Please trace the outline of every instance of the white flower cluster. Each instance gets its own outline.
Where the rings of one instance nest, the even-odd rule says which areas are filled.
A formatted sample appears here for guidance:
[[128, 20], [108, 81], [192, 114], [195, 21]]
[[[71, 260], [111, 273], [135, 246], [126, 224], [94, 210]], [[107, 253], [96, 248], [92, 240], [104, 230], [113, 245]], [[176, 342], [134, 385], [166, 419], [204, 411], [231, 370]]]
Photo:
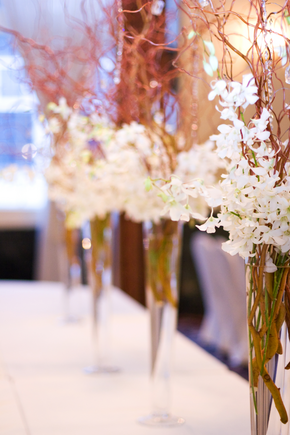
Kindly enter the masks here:
[[[49, 108], [57, 115], [49, 119], [48, 126], [48, 131], [52, 132], [56, 140], [61, 133], [65, 122], [65, 132], [60, 143], [56, 145], [55, 154], [49, 167], [46, 172], [46, 178], [49, 184], [49, 194], [52, 200], [57, 201], [68, 217], [67, 224], [71, 226], [80, 226], [84, 220], [90, 219], [95, 216], [104, 217], [106, 213], [113, 211], [125, 212], [127, 216], [134, 221], [159, 220], [164, 208], [164, 197], [168, 198], [162, 190], [158, 196], [148, 185], [148, 177], [168, 179], [171, 171], [169, 158], [163, 141], [161, 126], [157, 124], [155, 132], [135, 122], [117, 129], [105, 119], [94, 114], [85, 116], [67, 106], [65, 100], [61, 99], [59, 106], [50, 103]], [[177, 176], [188, 174], [189, 179], [195, 176], [202, 167], [196, 159], [206, 159], [207, 153], [200, 155], [194, 150], [187, 152], [181, 152], [178, 157], [176, 172]], [[200, 199], [196, 200], [199, 208], [204, 210], [205, 201]], [[206, 149], [212, 148], [212, 144], [207, 144]]]
[[170, 175], [170, 160], [164, 142], [164, 135], [171, 140], [178, 140], [166, 131], [162, 131], [162, 125], [157, 123], [155, 132], [135, 122], [118, 128], [110, 124], [108, 120], [95, 114], [85, 116], [67, 106], [63, 98], [58, 105], [50, 104], [48, 108], [57, 114], [49, 119], [48, 129], [56, 139], [61, 135], [65, 123], [65, 132], [60, 143], [56, 145], [55, 154], [49, 167], [46, 172], [46, 177], [49, 184], [49, 192], [51, 199], [57, 201], [68, 217], [67, 225], [80, 226], [83, 221], [97, 216], [102, 217], [113, 210], [123, 212], [131, 219], [138, 222], [148, 220], [157, 221], [170, 210], [170, 213], [181, 214], [186, 213], [189, 220], [189, 211], [196, 210], [196, 217], [206, 213], [207, 206], [203, 198], [192, 195], [185, 207], [173, 199], [172, 189], [178, 189], [177, 183], [181, 184], [180, 177], [190, 180], [194, 177], [203, 177], [207, 171], [213, 182], [213, 168], [217, 168], [216, 157], [212, 152], [214, 144], [210, 142], [187, 152], [180, 152], [177, 157], [175, 175], [172, 186], [160, 189], [158, 196], [151, 188], [150, 177], [154, 179], [168, 179]]
[[[247, 107], [254, 104], [258, 99], [252, 76], [245, 75], [242, 83], [219, 80], [213, 83], [209, 97], [210, 101], [219, 95], [221, 109], [221, 119], [229, 121], [229, 124], [223, 124], [218, 127], [220, 134], [211, 136], [211, 140], [216, 142], [216, 152], [227, 164], [227, 171], [218, 187], [210, 187], [210, 182], [204, 178], [205, 181], [196, 180], [180, 183], [178, 187], [178, 192], [173, 196], [180, 208], [180, 195], [182, 200], [198, 194], [205, 198], [209, 206], [214, 207], [220, 206], [221, 210], [215, 218], [212, 214], [203, 225], [198, 226], [200, 230], [212, 233], [221, 226], [229, 232], [229, 240], [223, 244], [223, 249], [233, 255], [238, 253], [244, 258], [254, 255], [255, 246], [265, 244], [274, 246], [279, 252], [286, 253], [290, 248], [290, 166], [287, 162], [282, 173], [277, 170], [283, 166], [270, 142], [270, 131], [268, 127], [271, 114], [264, 107], [259, 115], [250, 120], [248, 124], [244, 121], [244, 112]], [[175, 212], [175, 204], [171, 213], [172, 218], [187, 219], [185, 215], [178, 216]], [[175, 181], [174, 177], [170, 184], [163, 186], [164, 190], [171, 188]], [[282, 149], [288, 144], [279, 144]], [[170, 200], [167, 207], [170, 208]]]
[[164, 215], [169, 214], [171, 219], [175, 221], [181, 220], [185, 221], [189, 221], [191, 217], [198, 220], [204, 220], [208, 213], [208, 208], [204, 196], [204, 180], [213, 185], [216, 185], [218, 171], [224, 167], [224, 162], [216, 156], [213, 150], [215, 145], [211, 140], [204, 144], [196, 146], [187, 152], [181, 152], [177, 157], [177, 167], [169, 182], [160, 187], [163, 199], [166, 203], [162, 213]]
[[[57, 138], [61, 133], [65, 122], [67, 123], [64, 135], [56, 147], [54, 156], [45, 174], [49, 187], [49, 195], [51, 199], [57, 202], [66, 213], [68, 226], [75, 227], [81, 226], [84, 220], [89, 219], [95, 216], [104, 217], [106, 213], [111, 211], [116, 200], [112, 191], [105, 189], [102, 177], [105, 157], [102, 145], [109, 141], [112, 134], [112, 130], [108, 122], [103, 118], [95, 115], [87, 116], [82, 115], [68, 107], [65, 100], [61, 98], [59, 106], [50, 103], [48, 108], [58, 115], [49, 119], [47, 130]], [[99, 176], [99, 183], [95, 182], [97, 172]], [[102, 143], [97, 138], [102, 138]]]

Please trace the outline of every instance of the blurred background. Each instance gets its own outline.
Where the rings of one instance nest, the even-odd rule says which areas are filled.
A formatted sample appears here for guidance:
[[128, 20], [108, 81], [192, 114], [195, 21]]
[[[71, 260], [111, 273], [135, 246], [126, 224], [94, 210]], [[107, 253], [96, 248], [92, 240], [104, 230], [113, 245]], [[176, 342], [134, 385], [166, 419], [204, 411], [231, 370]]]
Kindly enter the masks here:
[[[46, 135], [44, 125], [40, 120], [38, 95], [30, 90], [30, 78], [25, 74], [24, 61], [16, 47], [13, 35], [0, 31], [0, 219], [0, 280], [24, 280], [61, 281], [63, 273], [58, 254], [63, 223], [62, 218], [55, 206], [48, 198], [46, 182], [40, 171], [49, 163], [49, 140]], [[113, 283], [145, 306], [144, 269], [142, 225], [128, 220], [121, 216], [114, 215], [115, 242], [114, 249], [114, 270]], [[201, 289], [203, 285], [193, 254], [193, 239], [197, 231], [192, 224], [185, 224], [183, 230], [183, 238], [181, 262], [179, 318], [179, 329], [192, 339], [199, 342], [199, 333], [205, 309], [205, 296]], [[209, 137], [209, 128], [214, 132], [214, 119], [210, 125], [206, 116], [200, 122], [199, 136], [201, 141]], [[201, 342], [207, 349], [227, 362], [226, 356], [213, 343]], [[0, 25], [9, 27], [6, 19], [8, 2], [0, 2]], [[85, 265], [83, 260], [82, 233], [79, 240], [79, 255], [82, 261], [82, 282], [86, 283]], [[175, 0], [166, 1], [166, 8], [171, 8]], [[180, 24], [177, 18], [174, 23], [177, 29]], [[213, 237], [224, 235], [220, 232]]]

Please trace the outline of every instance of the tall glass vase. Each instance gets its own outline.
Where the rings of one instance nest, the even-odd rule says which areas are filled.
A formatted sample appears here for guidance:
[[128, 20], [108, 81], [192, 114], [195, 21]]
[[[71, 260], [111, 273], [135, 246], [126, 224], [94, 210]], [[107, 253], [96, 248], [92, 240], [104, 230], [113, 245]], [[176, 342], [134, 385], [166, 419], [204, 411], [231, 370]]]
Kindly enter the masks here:
[[110, 364], [110, 296], [112, 268], [112, 240], [111, 219], [109, 213], [104, 219], [96, 218], [90, 221], [91, 239], [91, 253], [88, 267], [89, 271], [89, 281], [92, 292], [92, 331], [93, 353], [93, 359], [92, 364], [84, 369], [87, 374], [117, 372], [118, 368]]
[[247, 308], [248, 316], [249, 348], [249, 371], [250, 393], [251, 435], [290, 435], [290, 426], [288, 422], [290, 407], [290, 345], [289, 341], [290, 311], [290, 293], [289, 280], [290, 276], [287, 256], [281, 257], [277, 259], [277, 270], [272, 272], [265, 272], [264, 261], [253, 259], [246, 268], [246, 275], [248, 304]]
[[165, 219], [158, 223], [144, 223], [144, 240], [146, 267], [146, 290], [147, 304], [150, 312], [151, 330], [151, 376], [152, 414], [138, 419], [142, 425], [163, 427], [180, 425], [184, 423], [184, 418], [171, 415], [170, 410], [170, 380], [172, 357], [172, 346], [177, 324], [178, 292], [180, 261], [181, 227], [178, 223]]
[[80, 230], [76, 228], [64, 228], [64, 239], [65, 243], [62, 249], [61, 258], [60, 258], [62, 278], [64, 285], [63, 310], [62, 323], [73, 323], [79, 321], [79, 316], [75, 313], [73, 313], [72, 306], [72, 291], [81, 284], [81, 261], [78, 253], [80, 238]]

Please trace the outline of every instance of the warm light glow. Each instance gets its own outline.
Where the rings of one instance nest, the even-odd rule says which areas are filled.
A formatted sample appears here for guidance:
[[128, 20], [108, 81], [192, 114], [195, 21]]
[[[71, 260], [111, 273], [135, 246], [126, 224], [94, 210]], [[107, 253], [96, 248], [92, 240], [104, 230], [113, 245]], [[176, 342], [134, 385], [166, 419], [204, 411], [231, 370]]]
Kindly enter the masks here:
[[263, 33], [261, 32], [257, 40], [259, 47], [263, 50], [265, 49], [265, 45], [266, 43], [269, 47], [270, 49], [272, 45], [275, 51], [279, 50], [280, 47], [285, 47], [285, 38], [279, 35], [284, 35], [286, 38], [288, 31], [288, 25], [287, 28], [281, 28], [281, 26], [280, 22], [276, 22], [274, 23], [268, 23], [267, 27], [268, 33], [267, 31], [266, 42]]
[[91, 240], [88, 238], [84, 238], [82, 241], [82, 245], [83, 249], [87, 250], [91, 248]]

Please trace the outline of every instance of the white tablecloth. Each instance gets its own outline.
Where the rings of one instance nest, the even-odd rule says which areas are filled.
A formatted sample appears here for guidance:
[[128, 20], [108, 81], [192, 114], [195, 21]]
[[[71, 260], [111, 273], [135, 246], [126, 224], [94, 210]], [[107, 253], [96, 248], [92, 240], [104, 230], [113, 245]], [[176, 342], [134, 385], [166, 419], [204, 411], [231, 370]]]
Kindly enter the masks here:
[[179, 333], [176, 334], [174, 366], [172, 377], [172, 412], [186, 418], [186, 424], [179, 428], [155, 429], [143, 427], [136, 423], [138, 417], [150, 413], [149, 364], [149, 321], [147, 311], [119, 290], [114, 289], [112, 296], [113, 310], [112, 336], [113, 360], [122, 370], [116, 374], [87, 376], [81, 370], [90, 362], [91, 354], [89, 307], [90, 298], [87, 288], [81, 288], [74, 296], [76, 305], [84, 317], [78, 324], [61, 325], [58, 320], [61, 310], [62, 284], [31, 282], [0, 282], [0, 435], [163, 435], [250, 435], [248, 383], [238, 376]]

